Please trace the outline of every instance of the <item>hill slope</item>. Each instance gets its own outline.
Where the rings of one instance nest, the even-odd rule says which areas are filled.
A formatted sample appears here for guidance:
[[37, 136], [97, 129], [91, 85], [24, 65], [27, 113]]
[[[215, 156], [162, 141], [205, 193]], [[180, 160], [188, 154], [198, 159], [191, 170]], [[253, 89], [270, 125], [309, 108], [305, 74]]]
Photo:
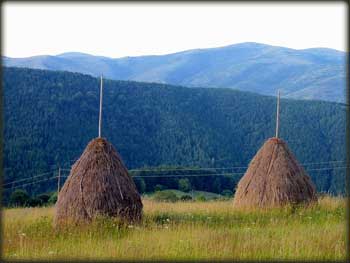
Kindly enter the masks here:
[[[228, 89], [188, 88], [158, 84], [105, 80], [104, 94], [103, 128], [102, 133], [118, 150], [129, 169], [146, 166], [173, 165], [205, 167], [221, 167], [246, 166], [266, 139], [274, 135], [275, 119], [275, 98]], [[59, 164], [66, 169], [79, 156], [89, 141], [97, 135], [99, 92], [99, 80], [90, 76], [75, 73], [13, 68], [3, 68], [5, 137], [4, 158], [5, 182], [27, 177], [49, 170]], [[320, 162], [345, 159], [345, 110], [340, 104], [317, 101], [302, 101], [281, 99], [281, 115], [280, 136], [288, 142], [291, 149], [301, 163]], [[332, 165], [310, 164], [306, 167], [320, 191], [344, 192], [344, 175], [341, 169], [331, 170], [317, 170]], [[53, 181], [45, 186], [55, 187]], [[241, 173], [246, 170], [242, 170], [232, 170]], [[34, 185], [33, 189], [41, 188]], [[204, 182], [201, 177], [198, 182]]]
[[167, 55], [155, 56], [126, 57], [117, 59], [72, 52], [54, 56], [39, 56], [27, 58], [3, 58], [4, 66], [10, 66], [57, 70], [63, 70], [88, 74], [95, 76], [102, 74], [111, 79], [166, 83], [194, 87], [211, 87], [230, 88], [254, 92], [267, 95], [275, 95], [277, 89], [281, 89], [283, 94], [290, 98], [307, 99], [317, 99], [343, 102], [345, 90], [345, 53], [330, 49], [318, 48], [298, 50], [255, 43], [243, 43], [217, 48], [191, 50]]

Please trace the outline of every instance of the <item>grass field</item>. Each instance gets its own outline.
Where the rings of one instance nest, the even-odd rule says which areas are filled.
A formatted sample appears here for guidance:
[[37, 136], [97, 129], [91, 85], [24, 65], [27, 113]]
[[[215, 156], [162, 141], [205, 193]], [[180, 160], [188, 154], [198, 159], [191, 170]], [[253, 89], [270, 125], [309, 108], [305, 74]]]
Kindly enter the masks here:
[[345, 259], [345, 200], [340, 198], [323, 197], [314, 207], [287, 208], [264, 211], [240, 211], [232, 209], [232, 200], [226, 201], [159, 203], [147, 199], [143, 199], [144, 207], [144, 217], [141, 224], [121, 226], [113, 219], [98, 219], [89, 226], [69, 227], [59, 232], [52, 227], [53, 207], [45, 208], [27, 208], [5, 209], [3, 213], [3, 255], [5, 259], [53, 259], [95, 259], [138, 260], [175, 259], [180, 260], [241, 259], [288, 259], [341, 260]]

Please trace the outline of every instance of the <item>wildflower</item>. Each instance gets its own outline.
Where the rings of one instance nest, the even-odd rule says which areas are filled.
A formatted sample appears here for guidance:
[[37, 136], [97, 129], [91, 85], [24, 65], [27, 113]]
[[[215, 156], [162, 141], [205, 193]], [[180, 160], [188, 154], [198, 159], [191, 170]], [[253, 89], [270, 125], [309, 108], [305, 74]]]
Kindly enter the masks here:
[[170, 219], [168, 218], [165, 220], [168, 222], [170, 222]]

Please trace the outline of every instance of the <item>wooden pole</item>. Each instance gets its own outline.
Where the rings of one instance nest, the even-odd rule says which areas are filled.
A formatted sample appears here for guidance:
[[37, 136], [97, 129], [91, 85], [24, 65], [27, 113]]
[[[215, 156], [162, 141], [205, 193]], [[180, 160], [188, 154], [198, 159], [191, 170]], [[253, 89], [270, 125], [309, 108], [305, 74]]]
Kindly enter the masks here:
[[99, 116], [99, 124], [98, 133], [98, 137], [101, 138], [101, 133], [102, 117], [102, 106], [103, 90], [103, 81], [102, 76], [101, 74], [100, 83], [100, 99]]
[[280, 106], [280, 90], [278, 90], [277, 103], [277, 107], [276, 122], [276, 133], [275, 137], [278, 138], [279, 136], [279, 112], [280, 108], [279, 110]]
[[59, 197], [60, 187], [60, 181], [61, 173], [61, 169], [59, 166], [58, 173], [58, 177], [57, 192], [57, 199]]

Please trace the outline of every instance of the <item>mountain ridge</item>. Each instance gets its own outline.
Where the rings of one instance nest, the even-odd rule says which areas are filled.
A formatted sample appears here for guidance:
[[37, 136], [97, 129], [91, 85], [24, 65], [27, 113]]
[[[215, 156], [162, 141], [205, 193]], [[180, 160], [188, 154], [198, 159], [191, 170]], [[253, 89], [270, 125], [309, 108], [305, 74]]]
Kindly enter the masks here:
[[132, 80], [144, 82], [153, 82], [194, 87], [229, 88], [254, 92], [265, 95], [275, 95], [278, 88], [287, 97], [298, 99], [317, 99], [341, 102], [345, 102], [345, 52], [327, 48], [294, 49], [251, 42], [246, 42], [220, 47], [187, 50], [163, 55], [154, 55], [113, 58], [92, 55], [79, 52], [67, 52], [54, 56], [47, 55], [24, 58], [9, 58], [3, 57], [4, 66], [11, 66], [55, 70], [63, 70], [88, 74], [94, 76], [102, 75], [115, 80]]

